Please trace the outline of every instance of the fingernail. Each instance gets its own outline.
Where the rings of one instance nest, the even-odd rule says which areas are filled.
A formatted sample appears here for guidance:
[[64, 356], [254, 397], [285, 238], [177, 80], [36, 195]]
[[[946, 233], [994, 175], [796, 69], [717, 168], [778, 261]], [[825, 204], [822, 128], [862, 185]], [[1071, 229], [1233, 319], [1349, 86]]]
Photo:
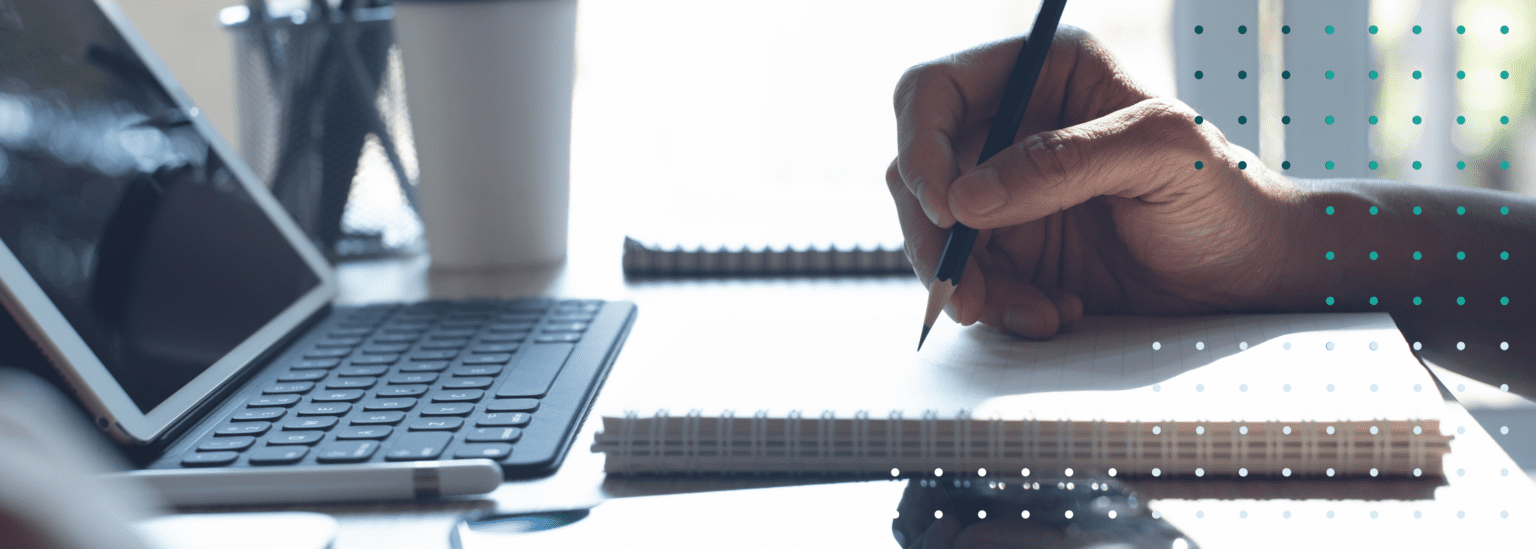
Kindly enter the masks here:
[[915, 194], [925, 215], [937, 226], [939, 223], [939, 217], [937, 212], [932, 204], [932, 200], [925, 196], [928, 192], [927, 187], [928, 183], [925, 178], [919, 178], [915, 179]]
[[1001, 208], [1009, 199], [1008, 193], [1000, 181], [995, 169], [989, 166], [976, 169], [958, 178], [953, 185], [957, 209], [977, 214], [986, 214]]

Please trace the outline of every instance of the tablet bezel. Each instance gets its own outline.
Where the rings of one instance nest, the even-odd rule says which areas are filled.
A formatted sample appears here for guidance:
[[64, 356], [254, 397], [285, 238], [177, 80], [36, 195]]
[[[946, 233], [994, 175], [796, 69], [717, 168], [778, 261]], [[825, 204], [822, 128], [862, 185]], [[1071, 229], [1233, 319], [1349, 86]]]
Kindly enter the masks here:
[[266, 216], [316, 276], [318, 283], [222, 357], [177, 391], [145, 413], [138, 408], [95, 353], [88, 346], [4, 242], [0, 240], [0, 301], [69, 385], [99, 427], [119, 442], [139, 444], [155, 441], [173, 425], [331, 301], [336, 292], [336, 280], [328, 263], [266, 188], [214, 128], [131, 24], [125, 14], [110, 0], [93, 0], [97, 7], [183, 111]]

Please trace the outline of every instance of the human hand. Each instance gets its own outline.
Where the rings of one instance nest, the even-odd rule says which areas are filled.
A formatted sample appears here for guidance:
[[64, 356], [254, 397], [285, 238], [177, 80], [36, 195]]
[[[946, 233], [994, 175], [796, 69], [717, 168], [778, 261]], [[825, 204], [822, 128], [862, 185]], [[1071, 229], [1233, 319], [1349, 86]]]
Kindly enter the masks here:
[[1284, 178], [1264, 167], [1252, 153], [1228, 142], [1211, 122], [1195, 123], [1196, 112], [1178, 101], [1153, 97], [1127, 77], [1097, 40], [1078, 28], [1059, 29], [1025, 114], [1017, 142], [978, 167], [974, 164], [1023, 38], [991, 43], [907, 70], [895, 90], [899, 153], [886, 175], [906, 239], [905, 252], [924, 283], [930, 281], [950, 227], [957, 219], [980, 232], [947, 313], [964, 325], [981, 322], [1033, 338], [1048, 338], [1086, 313], [1184, 314], [1263, 307], [1279, 281], [1278, 267], [1285, 261], [1297, 192]]

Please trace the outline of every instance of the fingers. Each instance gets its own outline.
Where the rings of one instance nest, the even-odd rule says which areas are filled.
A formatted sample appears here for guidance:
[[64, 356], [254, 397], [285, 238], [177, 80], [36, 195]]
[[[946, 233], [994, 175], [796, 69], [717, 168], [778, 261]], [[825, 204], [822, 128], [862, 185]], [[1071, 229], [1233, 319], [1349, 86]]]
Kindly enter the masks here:
[[991, 117], [1023, 37], [985, 45], [930, 63], [919, 65], [908, 70], [899, 81], [894, 96], [898, 143], [898, 169], [909, 191], [919, 198], [923, 211], [931, 223], [943, 227], [953, 225], [954, 217], [948, 212], [947, 187], [959, 173], [958, 144], [963, 128]]
[[1079, 125], [1031, 135], [956, 179], [949, 189], [949, 207], [958, 220], [978, 230], [1028, 223], [1102, 195], [1158, 200], [1177, 169], [1192, 169], [1201, 149], [1210, 152], [1208, 137], [1193, 122], [1194, 113], [1180, 102], [1161, 99], [1149, 99]]
[[925, 215], [917, 197], [909, 191], [898, 172], [896, 161], [893, 161], [887, 171], [886, 177], [888, 188], [895, 204], [899, 223], [905, 238], [904, 251], [918, 278], [927, 285], [937, 268], [937, 263], [948, 231], [930, 222]]

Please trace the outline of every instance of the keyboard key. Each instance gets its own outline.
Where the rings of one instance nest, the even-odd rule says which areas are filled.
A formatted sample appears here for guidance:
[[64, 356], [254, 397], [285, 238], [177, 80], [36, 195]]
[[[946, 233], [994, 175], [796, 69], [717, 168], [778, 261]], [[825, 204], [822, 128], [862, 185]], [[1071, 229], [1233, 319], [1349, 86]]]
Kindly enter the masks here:
[[218, 437], [206, 440], [197, 447], [197, 451], [241, 451], [247, 449], [254, 443], [255, 437], [251, 436], [233, 436], [229, 437]]
[[504, 353], [499, 353], [495, 354], [488, 354], [472, 355], [463, 359], [462, 363], [466, 365], [506, 364], [511, 359], [512, 355]]
[[311, 445], [319, 442], [325, 437], [324, 433], [318, 432], [301, 432], [281, 432], [273, 434], [267, 438], [267, 445]]
[[454, 315], [440, 322], [437, 326], [440, 330], [476, 330], [485, 324], [491, 321], [492, 317], [487, 314], [470, 314], [466, 315]]
[[514, 352], [521, 345], [518, 343], [483, 343], [474, 346], [469, 351], [474, 354], [501, 354]]
[[338, 422], [337, 417], [303, 417], [289, 419], [282, 424], [283, 430], [327, 430], [335, 426]]
[[490, 387], [495, 379], [487, 377], [464, 377], [447, 380], [443, 383], [441, 388], [447, 390], [470, 389], [482, 389]]
[[421, 343], [418, 348], [422, 350], [457, 350], [465, 347], [469, 344], [469, 339], [447, 339], [445, 340], [434, 340]]
[[360, 439], [382, 439], [388, 437], [392, 432], [392, 427], [380, 425], [374, 426], [356, 426], [339, 429], [336, 433], [337, 440]]
[[373, 329], [369, 327], [348, 327], [346, 328], [340, 328], [331, 330], [328, 334], [329, 337], [338, 338], [361, 336], [365, 336], [373, 332]]
[[540, 401], [536, 399], [522, 398], [513, 398], [511, 399], [501, 399], [493, 401], [487, 405], [486, 412], [533, 412], [539, 409]]
[[452, 375], [458, 377], [493, 376], [499, 375], [503, 371], [503, 366], [485, 365], [478, 365], [474, 366], [462, 366], [454, 369]]
[[571, 343], [533, 345], [520, 352], [522, 357], [506, 376], [496, 395], [500, 398], [531, 397], [541, 397], [546, 394], [574, 348]]
[[284, 382], [317, 381], [329, 375], [325, 370], [297, 370], [281, 374], [276, 380]]
[[239, 454], [233, 451], [213, 451], [211, 452], [198, 452], [186, 454], [181, 462], [182, 466], [199, 467], [224, 466], [232, 463], [238, 458]]
[[463, 390], [457, 390], [439, 391], [432, 394], [431, 400], [438, 403], [449, 402], [477, 402], [483, 398], [484, 394], [484, 390], [472, 389], [467, 389]]
[[586, 330], [588, 326], [585, 322], [565, 322], [561, 323], [550, 323], [545, 325], [542, 331], [546, 333], [577, 332], [582, 332]]
[[447, 368], [450, 363], [446, 361], [431, 361], [427, 362], [413, 362], [401, 366], [397, 369], [402, 373], [409, 372], [439, 372]]
[[351, 410], [352, 406], [346, 403], [313, 403], [298, 408], [296, 412], [298, 416], [338, 416], [346, 414]]
[[364, 411], [409, 410], [417, 404], [417, 399], [413, 398], [394, 398], [392, 399], [376, 399], [368, 401], [363, 404]]
[[272, 423], [262, 422], [244, 422], [238, 423], [225, 424], [215, 429], [214, 436], [237, 436], [260, 435], [268, 431], [271, 427]]
[[375, 385], [376, 380], [372, 378], [362, 377], [353, 377], [349, 378], [342, 378], [329, 381], [325, 385], [327, 389], [371, 388]]
[[403, 435], [392, 442], [385, 454], [386, 460], [393, 461], [428, 460], [436, 459], [451, 441], [452, 435], [444, 432], [429, 432], [411, 432]]
[[494, 333], [526, 332], [533, 330], [536, 324], [534, 321], [528, 321], [524, 322], [504, 322], [490, 325], [486, 329], [487, 332]]
[[323, 463], [354, 462], [365, 461], [371, 457], [380, 446], [379, 442], [372, 440], [355, 440], [351, 441], [341, 441], [324, 444], [316, 449], [316, 461]]
[[403, 321], [389, 324], [381, 328], [381, 331], [385, 333], [418, 333], [423, 332], [431, 326], [429, 322], [415, 322]]
[[430, 350], [428, 351], [418, 351], [411, 354], [411, 359], [415, 361], [451, 360], [458, 355], [458, 350]]
[[515, 442], [521, 437], [522, 429], [514, 427], [496, 427], [492, 428], [478, 428], [470, 430], [464, 439], [468, 442]]
[[460, 459], [486, 458], [495, 460], [503, 458], [511, 454], [512, 449], [512, 445], [501, 443], [486, 443], [484, 444], [467, 444], [462, 446], [455, 452], [454, 457]]
[[461, 339], [466, 339], [474, 336], [477, 330], [473, 329], [437, 329], [427, 334], [427, 339], [438, 340]]
[[249, 461], [252, 465], [272, 465], [291, 464], [299, 461], [308, 453], [308, 448], [301, 446], [278, 446], [274, 447], [270, 446], [253, 451], [250, 456]]
[[548, 321], [557, 323], [574, 322], [580, 322], [589, 323], [595, 318], [595, 314], [588, 312], [581, 312], [561, 313], [557, 313], [548, 317]]
[[310, 359], [302, 360], [291, 366], [293, 370], [316, 369], [328, 369], [333, 368], [340, 364], [340, 358], [327, 358], [323, 359]]
[[581, 333], [577, 332], [571, 332], [567, 333], [543, 333], [535, 337], [535, 341], [539, 343], [571, 343], [578, 342], [581, 338]]
[[425, 372], [427, 373], [415, 373], [399, 374], [391, 376], [387, 379], [387, 383], [394, 385], [399, 384], [429, 384], [435, 382], [439, 376], [435, 373]]
[[531, 419], [531, 415], [527, 413], [517, 412], [512, 412], [508, 413], [490, 413], [480, 416], [476, 421], [476, 425], [480, 427], [521, 427], [527, 425]]
[[408, 332], [406, 333], [389, 333], [378, 335], [372, 338], [372, 341], [376, 343], [410, 343], [415, 341], [420, 338], [419, 332]]
[[450, 403], [446, 404], [430, 404], [423, 407], [418, 413], [422, 416], [461, 416], [466, 415], [474, 411], [474, 405], [466, 403]]
[[387, 372], [388, 366], [375, 365], [377, 366], [351, 366], [337, 370], [338, 377], [373, 377], [382, 375]]
[[529, 332], [525, 331], [507, 333], [493, 333], [482, 336], [479, 341], [491, 343], [512, 342], [520, 342], [527, 338]]
[[313, 389], [315, 384], [311, 382], [295, 382], [293, 383], [282, 383], [273, 385], [268, 387], [263, 390], [263, 394], [300, 394], [305, 393]]
[[428, 389], [428, 385], [394, 385], [375, 390], [375, 396], [383, 398], [390, 397], [412, 397], [419, 396], [425, 393]]
[[315, 346], [318, 348], [347, 348], [349, 349], [358, 345], [362, 342], [362, 337], [334, 337], [318, 341]]
[[316, 394], [311, 397], [311, 402], [351, 402], [356, 401], [362, 398], [364, 394], [363, 389], [344, 389], [340, 390], [327, 390]]
[[278, 395], [273, 395], [257, 397], [251, 399], [247, 401], [247, 407], [285, 406], [289, 406], [299, 401], [302, 397], [292, 394], [280, 394]]
[[392, 364], [398, 361], [401, 355], [396, 354], [376, 354], [374, 355], [367, 355], [355, 356], [349, 360], [351, 365], [385, 365]]
[[375, 343], [361, 347], [360, 352], [364, 354], [396, 354], [403, 353], [409, 349], [410, 345], [407, 343]]
[[263, 408], [248, 409], [237, 412], [230, 417], [230, 421], [270, 421], [278, 419], [284, 416], [287, 411], [285, 408], [275, 407], [261, 407]]
[[367, 412], [355, 417], [351, 420], [351, 424], [356, 425], [391, 425], [396, 424], [403, 420], [405, 416], [405, 412], [401, 411], [376, 411], [372, 412]]
[[318, 348], [309, 350], [304, 354], [304, 358], [309, 359], [337, 358], [344, 357], [352, 353], [349, 348]]
[[425, 418], [416, 420], [411, 423], [409, 427], [410, 431], [453, 431], [463, 426], [464, 420], [456, 417], [443, 417], [439, 418]]

